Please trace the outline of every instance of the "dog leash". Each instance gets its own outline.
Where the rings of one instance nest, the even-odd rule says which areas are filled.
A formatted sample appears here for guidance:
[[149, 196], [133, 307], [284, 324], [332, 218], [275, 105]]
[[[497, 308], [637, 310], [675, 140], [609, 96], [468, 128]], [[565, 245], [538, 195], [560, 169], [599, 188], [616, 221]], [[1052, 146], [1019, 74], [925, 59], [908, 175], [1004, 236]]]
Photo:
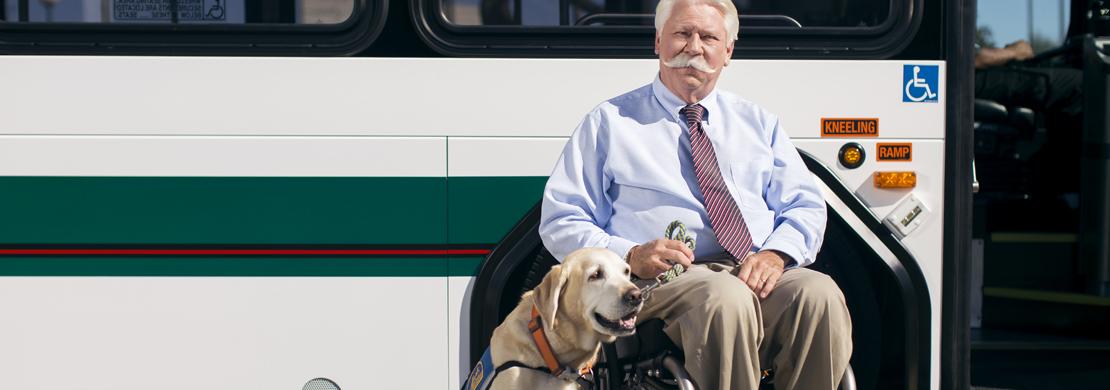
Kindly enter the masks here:
[[680, 264], [674, 264], [671, 269], [668, 270], [655, 277], [647, 286], [641, 288], [640, 290], [644, 300], [650, 299], [652, 292], [656, 289], [675, 279], [685, 271], [685, 267]]
[[[650, 298], [651, 293], [656, 289], [673, 280], [686, 271], [685, 267], [680, 264], [676, 263], [668, 270], [655, 277], [653, 281], [648, 285], [641, 288], [641, 293], [645, 300]], [[695, 238], [688, 234], [686, 227], [681, 221], [675, 220], [668, 225], [664, 233], [664, 237], [669, 239], [683, 242], [692, 252], [696, 248], [696, 243]]]
[[694, 237], [688, 234], [686, 226], [679, 220], [675, 220], [668, 225], [664, 233], [664, 237], [670, 239], [683, 242], [692, 251], [694, 251], [696, 247], [696, 241]]

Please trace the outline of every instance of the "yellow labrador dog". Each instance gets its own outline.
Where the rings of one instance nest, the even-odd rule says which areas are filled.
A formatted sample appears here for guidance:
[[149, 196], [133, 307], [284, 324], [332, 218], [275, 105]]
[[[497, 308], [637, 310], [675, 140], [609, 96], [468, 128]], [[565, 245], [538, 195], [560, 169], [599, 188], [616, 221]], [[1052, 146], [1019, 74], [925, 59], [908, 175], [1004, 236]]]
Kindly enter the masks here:
[[[508, 362], [514, 362], [513, 366], [498, 373], [491, 386], [492, 390], [515, 389], [576, 389], [579, 385], [573, 380], [583, 368], [591, 367], [596, 359], [602, 342], [612, 342], [618, 337], [634, 334], [636, 318], [643, 302], [639, 289], [631, 282], [629, 266], [616, 254], [604, 248], [585, 248], [569, 254], [560, 265], [553, 267], [538, 286], [532, 291], [524, 294], [519, 304], [494, 331], [491, 341], [492, 362], [495, 367], [502, 367]], [[530, 324], [542, 323], [543, 333], [560, 368], [565, 368], [565, 372], [560, 378], [542, 370], [552, 364], [541, 355], [535, 333], [530, 330]], [[539, 321], [532, 321], [533, 306], [538, 313]]]

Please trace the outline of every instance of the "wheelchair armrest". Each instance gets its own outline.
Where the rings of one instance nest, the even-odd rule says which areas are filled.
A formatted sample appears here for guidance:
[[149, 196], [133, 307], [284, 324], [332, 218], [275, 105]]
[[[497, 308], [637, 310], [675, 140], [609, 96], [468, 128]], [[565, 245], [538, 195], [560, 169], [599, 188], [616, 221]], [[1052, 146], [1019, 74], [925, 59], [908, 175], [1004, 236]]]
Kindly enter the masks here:
[[991, 100], [979, 99], [974, 99], [974, 117], [976, 121], [985, 122], [1003, 122], [1007, 120], [1008, 116], [1008, 111], [1005, 106]]
[[1031, 134], [1036, 128], [1036, 115], [1034, 111], [1028, 108], [1022, 107], [1010, 107], [1009, 112], [1008, 123], [1017, 128], [1024, 134]]
[[991, 100], [979, 99], [974, 99], [974, 118], [976, 122], [993, 124], [1002, 126], [991, 127], [997, 130], [1010, 129], [1009, 131], [1003, 131], [1003, 133], [1013, 132], [1013, 135], [1030, 135], [1035, 132], [1037, 121], [1035, 112], [1029, 108], [1021, 107], [1007, 107]]

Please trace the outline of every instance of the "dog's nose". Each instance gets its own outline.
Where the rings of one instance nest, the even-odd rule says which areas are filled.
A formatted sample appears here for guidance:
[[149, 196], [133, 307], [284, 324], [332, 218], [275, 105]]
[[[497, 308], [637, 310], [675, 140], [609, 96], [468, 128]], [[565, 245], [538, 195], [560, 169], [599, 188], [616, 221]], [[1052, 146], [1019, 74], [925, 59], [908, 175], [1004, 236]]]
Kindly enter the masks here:
[[625, 302], [631, 305], [640, 305], [643, 301], [640, 289], [636, 288], [630, 290], [624, 294], [623, 298]]

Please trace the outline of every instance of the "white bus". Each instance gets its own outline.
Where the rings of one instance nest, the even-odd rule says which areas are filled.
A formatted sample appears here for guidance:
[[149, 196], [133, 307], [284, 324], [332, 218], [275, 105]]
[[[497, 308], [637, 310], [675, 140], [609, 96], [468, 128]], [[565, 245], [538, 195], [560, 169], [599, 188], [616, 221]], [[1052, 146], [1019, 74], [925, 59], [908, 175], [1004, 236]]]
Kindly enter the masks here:
[[[595, 104], [650, 82], [658, 66], [652, 52], [654, 1], [410, 0], [108, 0], [50, 1], [4, 0], [0, 4], [0, 154], [0, 387], [27, 389], [289, 389], [323, 377], [341, 389], [458, 388], [502, 317], [551, 261], [535, 233], [535, 211], [547, 176], [575, 124]], [[854, 322], [852, 365], [858, 388], [956, 389], [967, 385], [967, 278], [971, 197], [971, 25], [968, 0], [750, 1], [736, 1], [742, 13], [740, 41], [720, 84], [777, 114], [821, 185], [830, 213], [827, 237], [815, 269], [831, 274], [845, 292]]]

